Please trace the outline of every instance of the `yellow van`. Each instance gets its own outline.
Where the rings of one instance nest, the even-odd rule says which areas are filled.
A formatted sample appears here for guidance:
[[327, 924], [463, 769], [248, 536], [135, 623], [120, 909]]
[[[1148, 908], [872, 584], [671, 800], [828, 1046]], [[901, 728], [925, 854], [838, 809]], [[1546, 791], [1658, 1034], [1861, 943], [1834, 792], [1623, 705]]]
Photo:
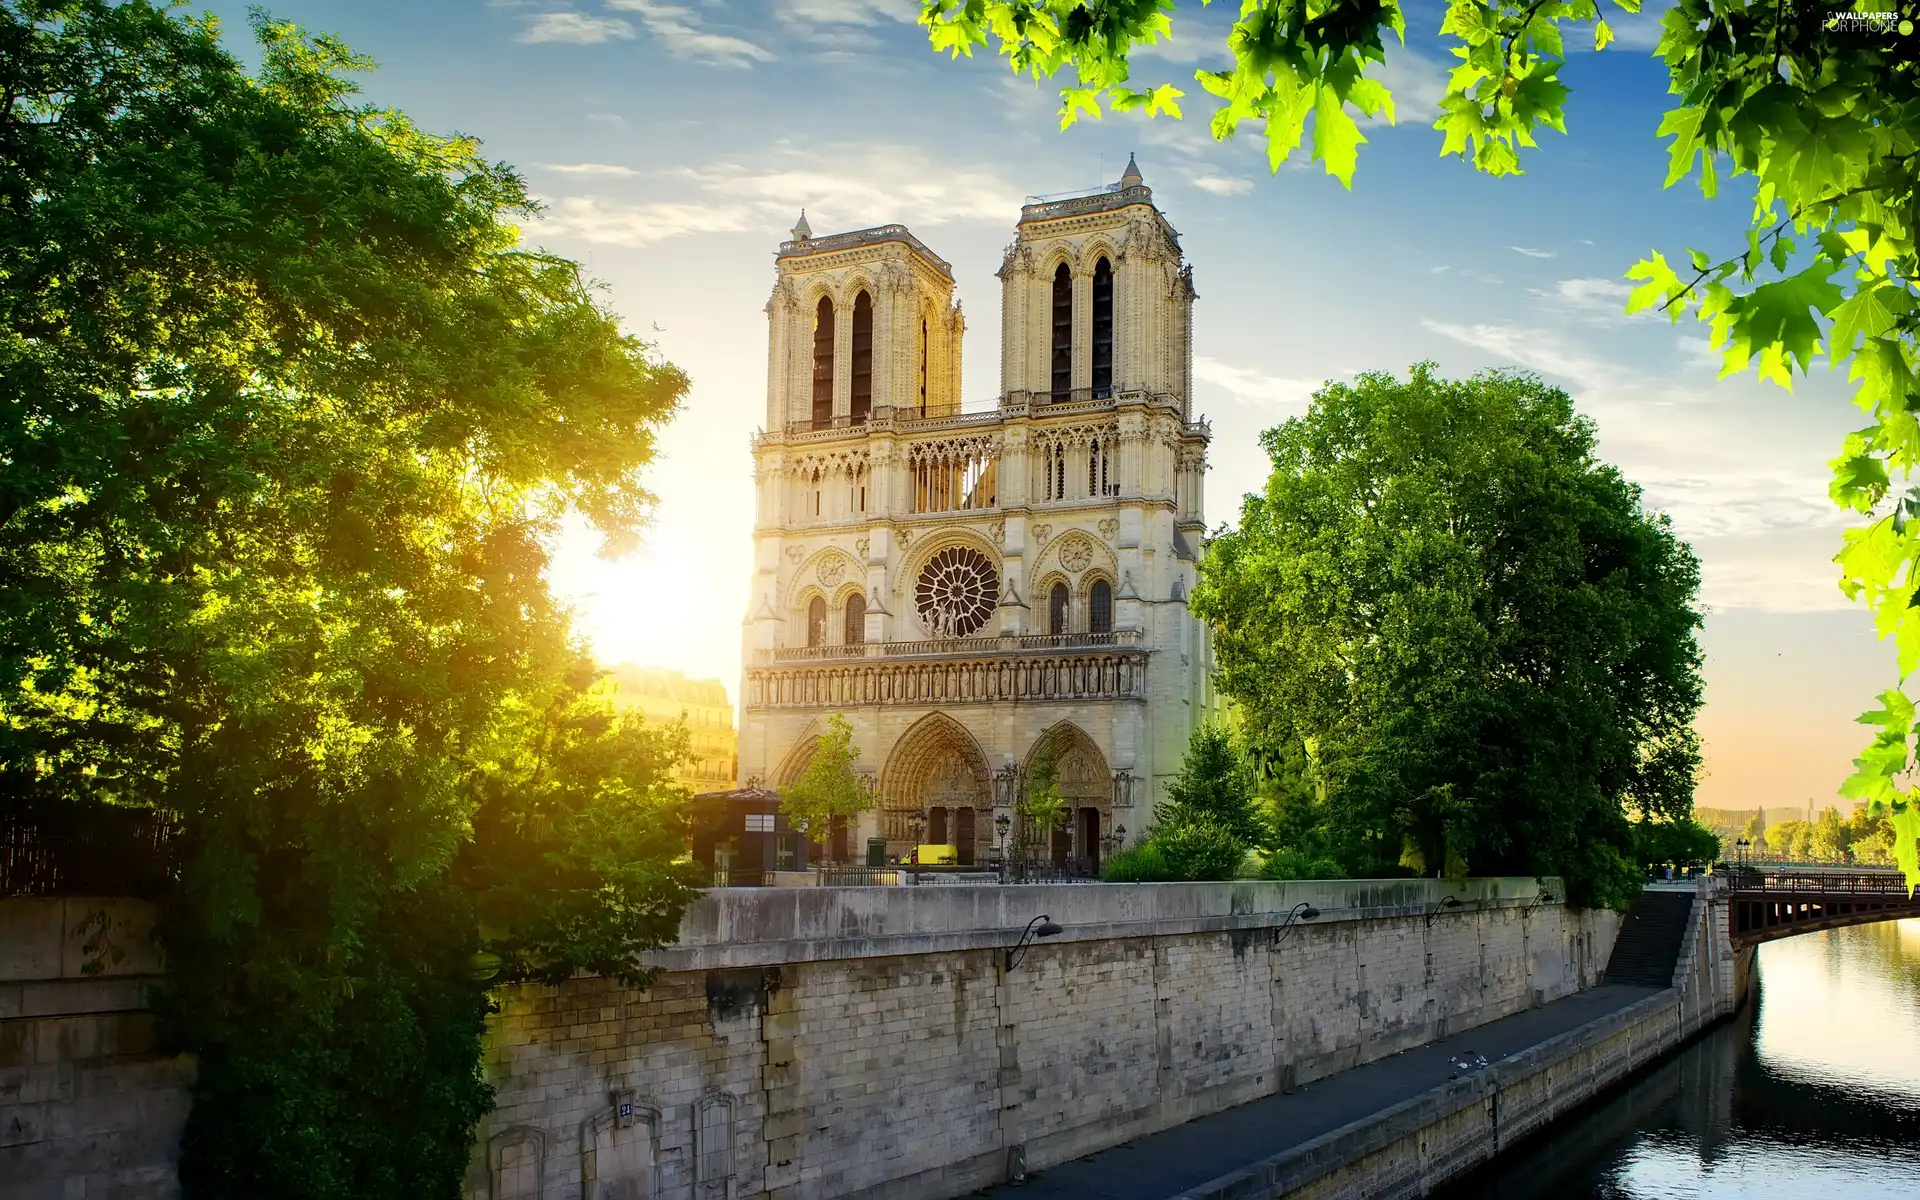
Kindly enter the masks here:
[[953, 844], [927, 844], [917, 846], [910, 856], [908, 862], [918, 865], [956, 865], [958, 861], [958, 846]]

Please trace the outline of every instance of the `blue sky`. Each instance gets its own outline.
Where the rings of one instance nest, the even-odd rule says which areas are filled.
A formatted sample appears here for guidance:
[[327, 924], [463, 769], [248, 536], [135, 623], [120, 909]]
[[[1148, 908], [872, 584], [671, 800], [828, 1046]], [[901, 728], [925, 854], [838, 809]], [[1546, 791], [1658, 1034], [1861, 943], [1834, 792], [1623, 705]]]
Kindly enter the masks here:
[[[930, 51], [910, 0], [276, 0], [272, 14], [340, 36], [381, 66], [363, 82], [368, 99], [404, 109], [427, 128], [482, 137], [489, 155], [516, 164], [549, 209], [526, 240], [585, 261], [629, 326], [690, 373], [695, 385], [650, 480], [663, 499], [646, 550], [614, 564], [596, 559], [591, 537], [568, 536], [552, 570], [600, 654], [737, 681], [753, 517], [748, 437], [764, 420], [765, 316], [774, 250], [804, 205], [816, 234], [899, 220], [953, 264], [968, 318], [962, 384], [969, 408], [991, 406], [998, 383], [998, 264], [1023, 198], [1117, 179], [1130, 151], [1181, 237], [1196, 277], [1196, 407], [1214, 422], [1208, 518], [1227, 522], [1265, 475], [1256, 433], [1302, 410], [1319, 381], [1431, 359], [1451, 374], [1518, 364], [1567, 389], [1599, 426], [1603, 452], [1641, 485], [1703, 559], [1708, 620], [1707, 774], [1699, 802], [1728, 808], [1829, 798], [1865, 737], [1851, 720], [1892, 677], [1891, 660], [1834, 585], [1840, 521], [1825, 500], [1826, 466], [1844, 432], [1864, 423], [1824, 367], [1790, 394], [1747, 378], [1716, 382], [1701, 327], [1622, 315], [1625, 270], [1646, 251], [1740, 246], [1747, 206], [1736, 187], [1709, 203], [1690, 188], [1661, 189], [1667, 157], [1654, 132], [1667, 103], [1662, 65], [1648, 58], [1658, 14], [1614, 21], [1620, 40], [1607, 53], [1572, 56], [1567, 137], [1546, 132], [1519, 179], [1490, 180], [1439, 154], [1431, 107], [1445, 80], [1436, 2], [1408, 5], [1409, 46], [1389, 49], [1399, 124], [1370, 126], [1351, 194], [1303, 159], [1269, 175], [1259, 129], [1220, 145], [1206, 133], [1211, 102], [1190, 79], [1195, 65], [1219, 66], [1231, 8], [1183, 6], [1173, 42], [1136, 60], [1136, 82], [1173, 81], [1189, 92], [1185, 122], [1114, 116], [1059, 132], [1053, 88], [1017, 78], [989, 55], [952, 63]], [[200, 4], [227, 21], [231, 45], [246, 56], [243, 3]]]

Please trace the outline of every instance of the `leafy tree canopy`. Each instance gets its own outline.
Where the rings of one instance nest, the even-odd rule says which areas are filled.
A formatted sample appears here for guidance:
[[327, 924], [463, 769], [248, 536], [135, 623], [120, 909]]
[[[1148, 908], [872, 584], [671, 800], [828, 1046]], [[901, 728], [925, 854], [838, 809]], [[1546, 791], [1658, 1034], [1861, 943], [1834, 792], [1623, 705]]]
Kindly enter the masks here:
[[1404, 380], [1377, 373], [1319, 391], [1308, 413], [1262, 435], [1274, 469], [1263, 494], [1246, 498], [1240, 527], [1214, 540], [1192, 603], [1214, 625], [1222, 689], [1239, 705], [1251, 747], [1272, 760], [1312, 746], [1330, 847], [1355, 874], [1401, 860], [1426, 873], [1564, 875], [1578, 900], [1613, 903], [1631, 893], [1633, 844], [1626, 814], [1674, 819], [1688, 814], [1699, 752], [1691, 723], [1700, 702], [1696, 561], [1661, 518], [1643, 511], [1638, 490], [1594, 456], [1594, 431], [1565, 395], [1529, 376], [1494, 373], [1448, 382], [1421, 364]]
[[830, 714], [826, 727], [798, 779], [781, 792], [781, 810], [792, 827], [816, 842], [827, 838], [835, 818], [847, 819], [872, 807], [873, 797], [868, 783], [854, 770], [853, 727], [840, 713]]
[[[1660, 308], [1677, 320], [1690, 309], [1709, 328], [1726, 376], [1749, 369], [1787, 388], [1823, 351], [1834, 368], [1846, 366], [1866, 422], [1833, 460], [1832, 500], [1869, 521], [1845, 534], [1841, 587], [1872, 610], [1880, 636], [1895, 640], [1902, 681], [1920, 665], [1920, 492], [1912, 477], [1920, 458], [1920, 245], [1920, 0], [1863, 0], [1784, 4], [1762, 0], [1678, 0], [1663, 15], [1657, 49], [1676, 101], [1657, 131], [1671, 150], [1666, 187], [1692, 179], [1712, 199], [1724, 178], [1752, 177], [1753, 205], [1744, 231], [1670, 261], [1658, 249], [1626, 273], [1640, 284], [1627, 311]], [[1310, 136], [1309, 154], [1350, 187], [1364, 138], [1355, 116], [1395, 117], [1382, 69], [1406, 33], [1405, 13], [1397, 0], [1244, 1], [1216, 69], [1199, 69], [1194, 79], [1218, 100], [1210, 118], [1213, 136], [1229, 139], [1247, 120], [1263, 120], [1274, 171]], [[1608, 12], [1638, 12], [1641, 0], [1449, 0], [1438, 31], [1457, 61], [1440, 104], [1441, 151], [1493, 176], [1515, 175], [1543, 130], [1566, 133], [1564, 69], [1570, 37], [1604, 50], [1612, 40]], [[1062, 128], [1102, 108], [1181, 117], [1183, 92], [1172, 84], [1133, 81], [1133, 51], [1174, 35], [1175, 0], [924, 0], [921, 19], [934, 47], [960, 55], [993, 42], [1015, 71], [1049, 79], [1070, 68], [1076, 81], [1062, 89]], [[1920, 801], [1905, 774], [1915, 761], [1916, 706], [1902, 684], [1860, 719], [1876, 733], [1842, 792], [1890, 813], [1896, 855], [1911, 885], [1920, 886]]]
[[1194, 730], [1180, 772], [1167, 784], [1167, 800], [1155, 806], [1156, 821], [1162, 826], [1181, 824], [1204, 818], [1225, 829], [1243, 849], [1272, 843], [1272, 832], [1261, 819], [1254, 800], [1253, 779], [1230, 730], [1217, 723], [1205, 723]]
[[488, 1093], [478, 1068], [486, 995], [473, 979], [477, 951], [501, 980], [562, 978], [581, 968], [642, 978], [636, 954], [673, 938], [688, 893], [677, 800], [665, 773], [682, 746], [613, 712], [543, 581], [543, 540], [567, 511], [582, 511], [618, 546], [631, 543], [650, 499], [637, 477], [688, 382], [621, 329], [573, 262], [521, 247], [518, 223], [536, 212], [519, 178], [468, 139], [439, 137], [357, 99], [349, 75], [368, 66], [341, 44], [257, 16], [262, 67], [250, 75], [220, 45], [217, 25], [141, 0], [0, 0], [0, 651], [0, 794], [10, 806], [133, 805], [164, 813], [173, 827], [163, 919], [170, 1035], [200, 1063], [181, 1176], [190, 1197], [454, 1197]]

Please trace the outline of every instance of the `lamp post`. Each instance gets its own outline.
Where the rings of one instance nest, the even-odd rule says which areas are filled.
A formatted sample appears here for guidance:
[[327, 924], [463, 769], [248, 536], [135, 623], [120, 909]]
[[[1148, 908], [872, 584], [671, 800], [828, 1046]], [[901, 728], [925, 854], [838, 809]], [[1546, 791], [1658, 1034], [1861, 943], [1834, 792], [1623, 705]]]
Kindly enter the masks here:
[[1000, 860], [1001, 872], [1004, 880], [1006, 868], [1006, 845], [1012, 823], [1010, 815], [1003, 810], [994, 819], [994, 824], [1000, 848]]
[[1052, 922], [1049, 916], [1043, 914], [1030, 921], [1015, 946], [1005, 951], [1005, 970], [1010, 973], [1017, 964], [1025, 949], [1034, 938], [1044, 938], [1056, 936], [1062, 932], [1062, 927]]

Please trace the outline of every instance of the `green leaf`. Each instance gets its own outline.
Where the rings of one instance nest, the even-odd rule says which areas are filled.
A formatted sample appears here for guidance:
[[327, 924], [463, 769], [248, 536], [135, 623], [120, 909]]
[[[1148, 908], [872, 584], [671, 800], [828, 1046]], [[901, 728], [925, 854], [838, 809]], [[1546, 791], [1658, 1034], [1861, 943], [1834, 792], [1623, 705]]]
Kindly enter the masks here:
[[1102, 116], [1098, 101], [1100, 89], [1084, 87], [1062, 89], [1061, 94], [1063, 101], [1060, 127], [1062, 132], [1077, 122], [1079, 115], [1083, 112], [1097, 120]]
[[1358, 146], [1367, 142], [1353, 118], [1346, 113], [1343, 103], [1331, 88], [1323, 87], [1318, 90], [1314, 113], [1314, 154], [1324, 161], [1327, 173], [1334, 176], [1349, 190], [1357, 161]]
[[1604, 19], [1596, 21], [1594, 32], [1594, 50], [1603, 52], [1614, 39], [1613, 33], [1606, 21]]
[[1654, 251], [1649, 259], [1642, 260], [1627, 272], [1625, 279], [1646, 281], [1631, 293], [1625, 311], [1629, 315], [1650, 309], [1666, 302], [1683, 291], [1685, 286], [1658, 251]]

